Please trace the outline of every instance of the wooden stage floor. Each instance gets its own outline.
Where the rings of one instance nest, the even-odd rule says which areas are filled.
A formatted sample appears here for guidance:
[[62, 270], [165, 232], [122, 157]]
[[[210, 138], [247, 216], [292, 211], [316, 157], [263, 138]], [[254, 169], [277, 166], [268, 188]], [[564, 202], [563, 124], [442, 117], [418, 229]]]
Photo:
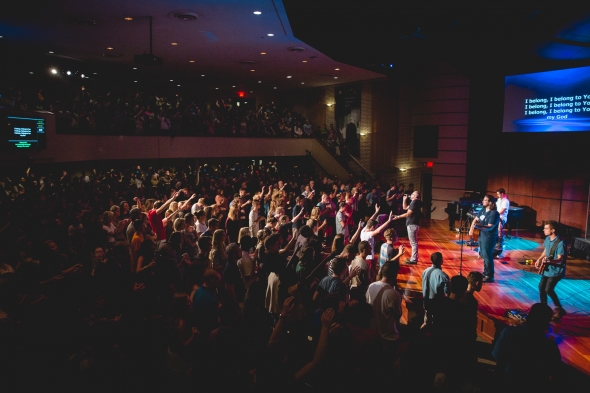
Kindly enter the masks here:
[[[533, 304], [539, 301], [538, 286], [540, 279], [533, 266], [519, 263], [527, 259], [537, 259], [542, 252], [542, 234], [535, 235], [521, 231], [518, 238], [505, 239], [503, 256], [495, 261], [495, 282], [484, 285], [481, 291], [475, 295], [479, 303], [480, 312], [493, 319], [513, 322], [504, 316], [505, 309], [519, 308], [527, 312]], [[566, 279], [562, 279], [555, 289], [567, 314], [559, 323], [552, 323], [550, 334], [558, 341], [563, 361], [590, 376], [590, 261], [576, 259], [567, 259]], [[422, 226], [419, 233], [419, 263], [415, 265], [404, 265], [405, 260], [409, 255], [410, 246], [407, 238], [400, 238], [400, 243], [404, 244], [408, 250], [402, 258], [398, 284], [408, 294], [421, 291], [422, 285], [421, 274], [430, 264], [430, 253], [441, 251], [444, 257], [443, 269], [450, 277], [459, 274], [461, 246], [459, 234], [450, 231], [447, 220], [431, 220], [429, 224]], [[463, 265], [462, 272], [465, 277], [470, 271], [483, 271], [483, 262], [476, 251], [465, 245], [463, 249]], [[554, 307], [552, 302], [549, 298], [549, 306]]]

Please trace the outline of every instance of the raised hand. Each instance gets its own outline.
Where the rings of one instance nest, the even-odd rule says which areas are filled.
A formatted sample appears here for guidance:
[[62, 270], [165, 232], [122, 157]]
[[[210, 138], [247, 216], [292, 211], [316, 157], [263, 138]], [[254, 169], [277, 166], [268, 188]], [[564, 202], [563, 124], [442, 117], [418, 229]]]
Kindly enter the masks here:
[[323, 313], [321, 317], [321, 321], [323, 329], [324, 328], [328, 328], [332, 325], [332, 321], [335, 315], [335, 313], [334, 309], [330, 308], [323, 312]]

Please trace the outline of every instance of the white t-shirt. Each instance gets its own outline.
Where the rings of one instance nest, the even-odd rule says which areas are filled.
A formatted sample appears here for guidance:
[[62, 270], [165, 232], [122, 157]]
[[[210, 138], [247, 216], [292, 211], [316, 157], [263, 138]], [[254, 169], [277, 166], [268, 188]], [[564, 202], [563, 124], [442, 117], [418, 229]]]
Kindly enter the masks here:
[[[366, 293], [366, 299], [367, 303], [373, 306], [375, 321], [375, 327], [382, 339], [389, 340], [396, 340], [400, 337], [397, 327], [397, 322], [401, 315], [401, 297], [399, 293], [387, 283], [377, 281], [370, 285]], [[382, 289], [383, 291], [381, 297], [377, 299]]]
[[368, 256], [367, 254], [366, 260], [371, 260], [373, 259], [375, 239], [372, 235], [373, 231], [365, 231], [364, 228], [362, 232], [361, 230], [360, 239], [362, 241], [368, 241], [371, 247], [371, 252]]
[[[364, 283], [361, 282], [361, 276], [367, 277], [367, 272], [369, 267], [366, 261], [361, 256], [357, 255], [350, 265], [349, 269], [351, 271], [356, 267], [360, 267], [361, 272], [354, 277], [352, 277], [350, 284], [351, 288], [354, 287], [360, 286]], [[367, 285], [366, 281], [363, 285]], [[364, 271], [365, 274], [360, 273]]]
[[498, 211], [502, 209], [503, 208], [505, 208], [505, 211], [500, 215], [500, 219], [504, 222], [506, 222], [509, 210], [510, 203], [508, 199], [504, 197], [505, 198], [498, 198], [496, 202], [496, 206]]

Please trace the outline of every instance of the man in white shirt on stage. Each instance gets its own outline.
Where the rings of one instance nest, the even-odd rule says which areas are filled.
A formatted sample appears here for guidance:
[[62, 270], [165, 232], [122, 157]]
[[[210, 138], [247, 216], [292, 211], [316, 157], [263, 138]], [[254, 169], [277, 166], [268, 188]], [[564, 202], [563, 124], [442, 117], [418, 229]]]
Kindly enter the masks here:
[[506, 196], [505, 188], [499, 188], [496, 193], [497, 199], [496, 204], [497, 210], [500, 216], [500, 220], [498, 228], [498, 239], [497, 248], [502, 251], [503, 239], [503, 228], [507, 221], [509, 210], [510, 202]]

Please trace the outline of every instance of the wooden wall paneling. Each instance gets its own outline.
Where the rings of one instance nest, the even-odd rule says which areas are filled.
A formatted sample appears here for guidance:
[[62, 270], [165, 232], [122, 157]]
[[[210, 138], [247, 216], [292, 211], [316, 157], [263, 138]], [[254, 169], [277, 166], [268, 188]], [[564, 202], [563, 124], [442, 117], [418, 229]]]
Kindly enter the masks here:
[[511, 192], [508, 188], [508, 175], [501, 173], [493, 173], [488, 176], [487, 192], [495, 195], [496, 190], [501, 187], [505, 189], [510, 196]]
[[413, 116], [412, 120], [413, 126], [432, 125], [468, 125], [468, 113], [439, 113], [437, 114], [433, 114], [417, 115]]
[[571, 201], [561, 200], [561, 211], [560, 222], [565, 225], [580, 229], [583, 231], [585, 230], [586, 226], [588, 203], [587, 201], [583, 202], [579, 201]]
[[563, 182], [562, 199], [566, 200], [577, 201], [583, 201], [588, 202], [588, 197], [590, 178], [589, 174], [582, 174], [573, 178], [566, 178]]
[[531, 207], [536, 213], [536, 225], [541, 227], [543, 221], [550, 220], [554, 220], [559, 221], [561, 204], [559, 199], [552, 199], [533, 197]]
[[508, 177], [508, 182], [506, 187], [504, 187], [507, 191], [509, 199], [511, 195], [533, 196], [533, 180], [531, 176], [527, 174], [523, 173], [511, 173]]
[[561, 199], [562, 186], [562, 182], [561, 178], [557, 177], [544, 177], [536, 176], [533, 181], [533, 196], [537, 197], [557, 199]]
[[446, 125], [439, 125], [439, 138], [467, 138], [468, 134], [468, 127], [464, 125], [454, 125], [450, 126]]
[[463, 113], [468, 112], [469, 102], [466, 98], [462, 100], [437, 100], [418, 102], [413, 105], [413, 115], [419, 114], [442, 113]]
[[467, 138], [453, 138], [445, 139], [440, 137], [440, 129], [439, 132], [439, 139], [438, 143], [439, 151], [467, 151]]

